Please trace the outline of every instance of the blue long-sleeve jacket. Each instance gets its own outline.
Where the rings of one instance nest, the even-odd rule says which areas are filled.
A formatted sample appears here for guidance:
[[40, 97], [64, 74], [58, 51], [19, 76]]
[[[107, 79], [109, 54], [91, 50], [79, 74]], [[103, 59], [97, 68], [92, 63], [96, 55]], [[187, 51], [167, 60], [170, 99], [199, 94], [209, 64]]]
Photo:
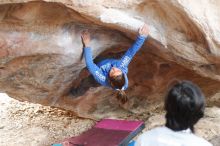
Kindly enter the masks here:
[[141, 36], [139, 35], [136, 40], [135, 42], [120, 59], [106, 59], [102, 61], [101, 61], [96, 65], [93, 61], [91, 49], [90, 47], [85, 47], [84, 50], [84, 54], [86, 65], [88, 69], [98, 83], [102, 84], [100, 85], [111, 87], [108, 80], [109, 71], [110, 71], [112, 67], [114, 67], [118, 68], [123, 72], [125, 79], [125, 84], [122, 88], [122, 90], [124, 90], [128, 88], [128, 80], [127, 76], [128, 70], [128, 66], [136, 52], [140, 49], [144, 42], [146, 38], [147, 37]]

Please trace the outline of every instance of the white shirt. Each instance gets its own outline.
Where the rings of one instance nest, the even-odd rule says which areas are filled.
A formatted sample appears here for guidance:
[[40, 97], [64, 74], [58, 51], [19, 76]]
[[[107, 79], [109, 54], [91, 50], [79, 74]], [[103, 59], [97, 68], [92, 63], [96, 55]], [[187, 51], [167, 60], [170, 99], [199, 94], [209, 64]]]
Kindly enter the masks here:
[[176, 132], [166, 127], [158, 127], [142, 134], [142, 135], [138, 137], [138, 139], [135, 144], [135, 146], [213, 146], [212, 144], [205, 140], [193, 134], [190, 129], [185, 130]]

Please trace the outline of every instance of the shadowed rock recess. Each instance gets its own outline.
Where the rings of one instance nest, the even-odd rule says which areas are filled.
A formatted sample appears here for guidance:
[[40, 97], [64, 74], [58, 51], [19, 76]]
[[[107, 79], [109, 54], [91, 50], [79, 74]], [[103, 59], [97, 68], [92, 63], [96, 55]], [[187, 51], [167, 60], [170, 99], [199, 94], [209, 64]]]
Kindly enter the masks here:
[[[12, 97], [22, 101], [28, 101], [62, 108], [75, 112], [78, 116], [96, 119], [107, 117], [119, 117], [129, 112], [139, 114], [149, 109], [153, 109], [156, 107], [161, 107], [165, 92], [170, 85], [179, 80], [191, 80], [199, 85], [203, 90], [210, 105], [220, 105], [219, 99], [212, 98], [216, 94], [220, 92], [220, 4], [219, 0], [204, 0], [200, 1], [180, 0], [126, 0], [122, 1], [110, 0], [91, 1], [77, 0], [51, 0], [42, 1], [20, 0], [0, 0], [0, 90]], [[115, 97], [115, 91], [97, 84], [87, 70], [85, 64], [82, 54], [82, 47], [80, 35], [83, 29], [88, 29], [92, 35], [92, 41], [91, 45], [94, 58], [119, 57], [126, 51], [133, 42], [137, 34], [137, 30], [144, 22], [150, 26], [150, 36], [141, 49], [134, 58], [129, 67], [129, 87], [126, 92], [129, 98], [129, 102], [121, 107]]]

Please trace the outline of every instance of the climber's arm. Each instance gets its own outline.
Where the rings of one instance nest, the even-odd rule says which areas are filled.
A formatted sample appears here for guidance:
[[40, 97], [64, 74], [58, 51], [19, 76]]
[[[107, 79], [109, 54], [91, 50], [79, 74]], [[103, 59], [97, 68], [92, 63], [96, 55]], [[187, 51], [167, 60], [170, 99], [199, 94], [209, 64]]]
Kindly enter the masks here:
[[90, 35], [88, 31], [84, 31], [82, 34], [82, 41], [84, 48], [84, 54], [86, 65], [88, 69], [93, 76], [97, 82], [98, 82], [102, 85], [106, 85], [106, 78], [103, 73], [101, 69], [94, 63], [92, 56], [91, 48], [89, 47], [90, 39]]
[[89, 47], [85, 47], [84, 50], [84, 54], [86, 65], [89, 71], [93, 76], [97, 82], [98, 82], [102, 85], [106, 85], [106, 78], [102, 71], [93, 61], [92, 57], [91, 48]]
[[139, 34], [135, 42], [127, 51], [122, 57], [120, 60], [120, 67], [127, 67], [131, 61], [134, 56], [141, 47], [143, 44], [148, 35], [149, 31], [148, 32], [148, 27], [145, 23], [144, 26], [139, 29]]

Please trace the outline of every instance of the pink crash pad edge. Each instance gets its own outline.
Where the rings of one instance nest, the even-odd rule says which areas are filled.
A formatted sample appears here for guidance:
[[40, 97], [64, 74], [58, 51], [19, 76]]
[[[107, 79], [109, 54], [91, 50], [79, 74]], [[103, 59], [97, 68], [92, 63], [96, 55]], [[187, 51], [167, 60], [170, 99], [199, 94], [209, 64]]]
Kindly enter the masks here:
[[136, 121], [124, 120], [108, 119], [104, 119], [102, 120], [95, 125], [95, 128], [101, 128], [106, 129], [117, 130], [130, 131], [134, 131], [140, 126], [145, 123], [142, 121]]

